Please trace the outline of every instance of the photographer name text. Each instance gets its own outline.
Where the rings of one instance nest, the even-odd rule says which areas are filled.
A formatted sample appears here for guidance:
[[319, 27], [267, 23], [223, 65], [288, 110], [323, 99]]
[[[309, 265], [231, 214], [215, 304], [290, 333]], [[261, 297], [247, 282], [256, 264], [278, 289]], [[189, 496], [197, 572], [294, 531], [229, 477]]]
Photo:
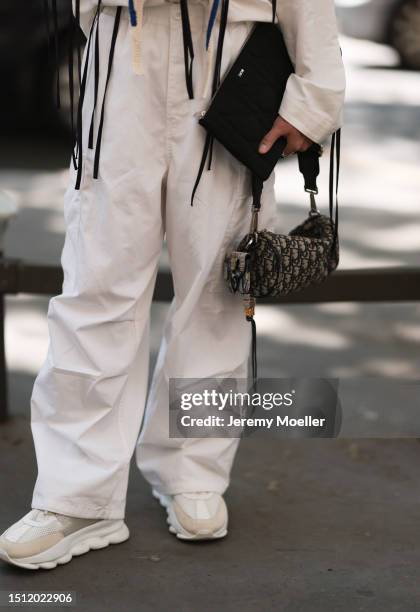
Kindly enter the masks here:
[[297, 418], [286, 416], [269, 417], [265, 418], [239, 417], [230, 416], [228, 420], [221, 416], [193, 417], [189, 415], [183, 415], [180, 420], [182, 426], [187, 427], [256, 427], [269, 429], [274, 426], [277, 427], [324, 427], [326, 420], [325, 418], [315, 418], [309, 415], [303, 417]]

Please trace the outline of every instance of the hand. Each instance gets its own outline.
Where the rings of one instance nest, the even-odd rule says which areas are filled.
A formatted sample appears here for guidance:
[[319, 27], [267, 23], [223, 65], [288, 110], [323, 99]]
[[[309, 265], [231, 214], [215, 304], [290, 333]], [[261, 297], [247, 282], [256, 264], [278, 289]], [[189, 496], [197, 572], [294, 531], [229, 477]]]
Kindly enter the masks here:
[[275, 142], [281, 137], [286, 137], [287, 141], [287, 144], [283, 152], [283, 158], [293, 153], [306, 151], [313, 143], [313, 142], [292, 125], [280, 116], [275, 120], [271, 129], [264, 137], [260, 143], [258, 151], [263, 154], [269, 151]]

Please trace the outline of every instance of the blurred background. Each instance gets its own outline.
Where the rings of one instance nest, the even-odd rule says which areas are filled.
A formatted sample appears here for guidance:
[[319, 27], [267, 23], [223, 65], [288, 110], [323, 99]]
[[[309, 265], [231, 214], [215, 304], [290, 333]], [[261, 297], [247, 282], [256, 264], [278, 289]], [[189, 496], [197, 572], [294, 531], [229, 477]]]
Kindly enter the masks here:
[[[417, 610], [419, 598], [418, 495], [418, 467], [420, 448], [416, 440], [340, 441], [273, 441], [243, 440], [236, 465], [230, 496], [234, 527], [220, 558], [217, 547], [182, 550], [167, 537], [165, 526], [136, 470], [131, 481], [128, 508], [129, 525], [139, 525], [127, 547], [116, 550], [113, 557], [95, 552], [101, 571], [84, 558], [74, 563], [66, 584], [83, 588], [92, 609], [119, 609], [123, 597], [131, 610], [130, 589], [144, 589], [136, 574], [138, 566], [155, 596], [142, 609], [167, 609], [168, 584], [189, 601], [182, 610], [238, 609], [271, 610], [281, 586], [283, 609], [288, 611], [347, 610]], [[341, 269], [420, 267], [420, 0], [337, 0], [336, 6], [347, 79], [347, 99], [344, 117], [340, 190]], [[18, 215], [10, 222], [5, 241], [5, 254], [28, 262], [59, 265], [64, 239], [63, 196], [67, 183], [71, 149], [68, 112], [66, 41], [58, 48], [62, 110], [57, 112], [52, 40], [49, 53], [41, 2], [25, 2], [22, 20], [22, 4], [14, 0], [0, 0], [0, 76], [3, 90], [0, 99], [0, 189], [18, 205]], [[420, 304], [405, 301], [396, 303], [364, 303], [356, 302], [298, 305], [257, 305], [259, 375], [263, 377], [290, 376], [420, 378]], [[0, 507], [0, 524], [8, 525], [27, 510], [36, 469], [29, 429], [29, 403], [33, 382], [46, 354], [48, 341], [47, 320], [48, 296], [22, 294], [6, 296], [6, 353], [8, 365], [9, 409], [14, 418], [0, 429], [2, 491], [13, 491], [13, 501]], [[286, 232], [300, 222], [308, 207], [295, 158], [280, 162], [275, 170], [279, 230]], [[168, 303], [153, 303], [151, 367], [155, 360]], [[234, 604], [224, 597], [222, 588], [207, 589], [222, 566], [233, 581]], [[328, 146], [322, 161], [319, 207], [328, 210]], [[11, 588], [34, 588], [29, 577], [6, 570], [1, 574]], [[61, 40], [67, 39], [64, 11], [68, 0], [58, 1]], [[44, 579], [42, 588], [65, 588], [64, 573], [56, 574], [60, 585]], [[119, 588], [103, 589], [104, 574]], [[162, 269], [168, 268], [165, 248], [161, 260]], [[368, 409], [363, 415], [370, 420], [378, 417]], [[200, 585], [207, 595], [200, 600]], [[118, 570], [109, 562], [119, 560]], [[256, 530], [241, 527], [253, 524]]]
[[[340, 26], [342, 51], [347, 73], [347, 98], [343, 135], [340, 193], [341, 268], [419, 266], [420, 223], [420, 2], [416, 0], [337, 0], [336, 9]], [[12, 197], [19, 207], [18, 216], [9, 224], [4, 251], [9, 256], [42, 263], [59, 264], [64, 228], [62, 205], [70, 153], [69, 105], [67, 61], [66, 0], [58, 1], [59, 26], [61, 30], [59, 51], [61, 110], [56, 110], [56, 87], [53, 40], [48, 47], [42, 2], [31, 2], [26, 5], [26, 18], [22, 21], [18, 2], [3, 0], [0, 4], [0, 66], [3, 89], [1, 103], [0, 189]], [[416, 304], [372, 304], [343, 303], [337, 304], [258, 307], [260, 375], [279, 376], [292, 373], [339, 376], [360, 374], [416, 377], [420, 366], [420, 307]], [[10, 379], [11, 406], [14, 412], [28, 415], [28, 402], [33, 379], [46, 352], [47, 342], [46, 314], [48, 298], [31, 295], [7, 296], [6, 344]], [[302, 218], [307, 202], [296, 167], [296, 159], [277, 165], [276, 184], [280, 230], [287, 231]], [[152, 308], [154, 360], [162, 322], [168, 303], [155, 303]], [[322, 160], [319, 204], [326, 208], [328, 192], [328, 154]], [[166, 266], [166, 254], [162, 253], [162, 268]]]

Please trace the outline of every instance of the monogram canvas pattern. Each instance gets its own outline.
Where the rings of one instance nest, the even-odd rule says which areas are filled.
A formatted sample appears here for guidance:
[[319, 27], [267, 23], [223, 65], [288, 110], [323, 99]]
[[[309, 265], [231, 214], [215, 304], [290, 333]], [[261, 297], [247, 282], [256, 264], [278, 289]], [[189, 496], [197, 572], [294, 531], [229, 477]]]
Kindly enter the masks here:
[[241, 241], [235, 251], [225, 257], [225, 277], [231, 292], [248, 293], [255, 297], [278, 296], [301, 290], [311, 285], [321, 283], [337, 267], [339, 259], [338, 239], [334, 242], [334, 225], [330, 218], [319, 213], [309, 217], [287, 235], [275, 234], [265, 229], [258, 232], [256, 241], [251, 246], [247, 246], [252, 235], [248, 234]]

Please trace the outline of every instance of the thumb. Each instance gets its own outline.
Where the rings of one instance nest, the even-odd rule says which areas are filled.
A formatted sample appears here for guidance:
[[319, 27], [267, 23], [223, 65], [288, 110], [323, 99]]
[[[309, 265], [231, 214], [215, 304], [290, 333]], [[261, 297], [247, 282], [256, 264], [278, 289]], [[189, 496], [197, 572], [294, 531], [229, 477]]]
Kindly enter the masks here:
[[259, 153], [265, 153], [269, 151], [278, 138], [285, 134], [280, 130], [278, 126], [276, 127], [272, 127], [269, 132], [265, 135], [261, 141], [258, 149]]

